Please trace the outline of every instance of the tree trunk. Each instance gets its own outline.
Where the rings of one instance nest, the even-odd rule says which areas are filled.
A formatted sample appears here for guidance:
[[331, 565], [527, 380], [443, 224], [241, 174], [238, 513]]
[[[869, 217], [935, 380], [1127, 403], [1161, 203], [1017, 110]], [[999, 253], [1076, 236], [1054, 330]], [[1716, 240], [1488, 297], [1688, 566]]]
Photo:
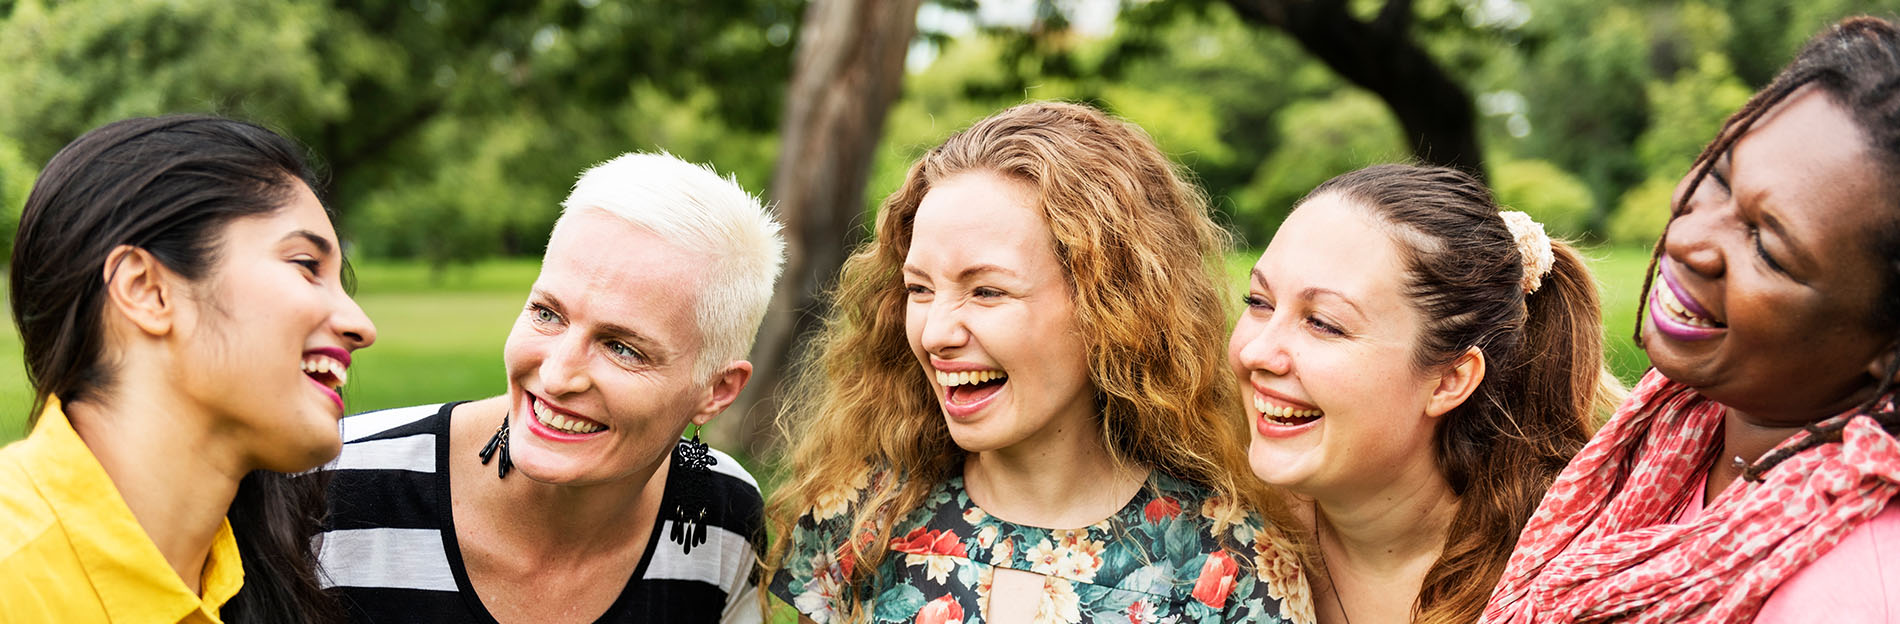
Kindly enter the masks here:
[[819, 297], [836, 275], [851, 245], [850, 234], [865, 205], [864, 192], [889, 108], [895, 103], [903, 80], [905, 54], [913, 36], [919, 0], [815, 0], [804, 17], [782, 121], [781, 140], [770, 194], [786, 227], [787, 261], [751, 357], [755, 372], [740, 398], [716, 423], [714, 440], [751, 458], [765, 458], [777, 442], [775, 424], [783, 388], [806, 336], [817, 327], [824, 314]]
[[1483, 159], [1476, 133], [1476, 113], [1471, 97], [1464, 87], [1450, 76], [1409, 35], [1413, 7], [1410, 0], [1389, 0], [1372, 21], [1360, 21], [1349, 14], [1347, 0], [1226, 0], [1245, 21], [1277, 27], [1295, 38], [1306, 50], [1349, 81], [1374, 93], [1386, 103], [1405, 130], [1414, 155], [1422, 162], [1462, 169], [1484, 178]]

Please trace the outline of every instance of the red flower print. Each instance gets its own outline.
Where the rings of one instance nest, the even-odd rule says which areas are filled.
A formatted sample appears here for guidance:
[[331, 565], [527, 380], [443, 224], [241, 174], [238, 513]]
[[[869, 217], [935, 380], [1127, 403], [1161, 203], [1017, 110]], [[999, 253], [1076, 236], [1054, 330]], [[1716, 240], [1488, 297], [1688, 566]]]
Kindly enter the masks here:
[[1155, 620], [1155, 615], [1152, 608], [1145, 599], [1138, 601], [1131, 605], [1127, 613], [1130, 624], [1154, 624]]
[[1224, 551], [1216, 551], [1208, 556], [1196, 581], [1191, 596], [1214, 609], [1222, 608], [1235, 583], [1235, 577], [1238, 571], [1238, 564]]
[[1162, 496], [1147, 503], [1144, 507], [1143, 512], [1148, 522], [1157, 523], [1167, 518], [1171, 518], [1179, 514], [1182, 508], [1178, 500], [1171, 497]]
[[915, 616], [914, 622], [918, 624], [961, 624], [965, 613], [952, 596], [946, 595], [937, 598], [925, 604]]
[[890, 549], [911, 554], [930, 555], [952, 555], [962, 557], [968, 556], [966, 550], [960, 539], [952, 531], [929, 531], [922, 527], [918, 527], [904, 537], [892, 540]]

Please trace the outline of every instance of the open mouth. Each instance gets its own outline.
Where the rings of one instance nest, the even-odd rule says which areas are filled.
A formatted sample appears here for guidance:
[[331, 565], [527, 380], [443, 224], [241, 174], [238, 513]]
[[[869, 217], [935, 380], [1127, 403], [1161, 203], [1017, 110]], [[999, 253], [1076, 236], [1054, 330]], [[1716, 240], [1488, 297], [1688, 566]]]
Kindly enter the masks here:
[[1317, 409], [1305, 409], [1292, 406], [1275, 404], [1263, 395], [1256, 393], [1254, 397], [1254, 406], [1266, 420], [1278, 425], [1291, 426], [1303, 425], [1317, 421], [1324, 416], [1324, 411]]
[[607, 426], [601, 423], [576, 416], [572, 416], [556, 412], [534, 395], [529, 394], [529, 399], [534, 416], [539, 423], [558, 432], [576, 435], [592, 434], [607, 430]]
[[347, 383], [347, 362], [339, 359], [328, 353], [320, 351], [304, 353], [301, 368], [304, 374], [324, 387], [333, 391], [337, 391]]
[[1007, 382], [1008, 375], [1000, 370], [979, 370], [952, 372], [938, 370], [935, 374], [939, 384], [945, 388], [947, 402], [959, 405], [968, 405], [978, 403], [999, 392]]
[[1666, 272], [1662, 272], [1662, 288], [1654, 289], [1656, 293], [1654, 300], [1660, 310], [1666, 314], [1668, 319], [1688, 326], [1707, 329], [1725, 329], [1726, 325], [1718, 320], [1691, 297], [1682, 292]]

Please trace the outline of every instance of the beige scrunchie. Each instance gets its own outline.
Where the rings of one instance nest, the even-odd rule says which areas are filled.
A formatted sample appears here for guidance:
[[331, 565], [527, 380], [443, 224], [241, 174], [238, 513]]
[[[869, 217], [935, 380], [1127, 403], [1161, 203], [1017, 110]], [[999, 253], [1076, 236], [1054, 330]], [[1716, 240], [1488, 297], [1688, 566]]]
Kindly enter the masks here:
[[1526, 213], [1519, 211], [1501, 211], [1500, 215], [1503, 219], [1523, 260], [1524, 270], [1520, 285], [1525, 294], [1533, 293], [1541, 287], [1544, 276], [1548, 274], [1554, 265], [1554, 254], [1551, 242], [1543, 226]]

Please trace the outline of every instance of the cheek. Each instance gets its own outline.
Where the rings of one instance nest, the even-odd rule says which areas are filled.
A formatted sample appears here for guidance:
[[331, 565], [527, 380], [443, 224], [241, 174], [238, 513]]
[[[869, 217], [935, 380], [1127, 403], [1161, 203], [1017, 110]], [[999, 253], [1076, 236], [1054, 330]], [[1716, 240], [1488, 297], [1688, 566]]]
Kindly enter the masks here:
[[509, 379], [516, 379], [531, 371], [539, 364], [540, 358], [535, 338], [522, 322], [518, 322], [505, 341], [503, 353], [505, 370]]

